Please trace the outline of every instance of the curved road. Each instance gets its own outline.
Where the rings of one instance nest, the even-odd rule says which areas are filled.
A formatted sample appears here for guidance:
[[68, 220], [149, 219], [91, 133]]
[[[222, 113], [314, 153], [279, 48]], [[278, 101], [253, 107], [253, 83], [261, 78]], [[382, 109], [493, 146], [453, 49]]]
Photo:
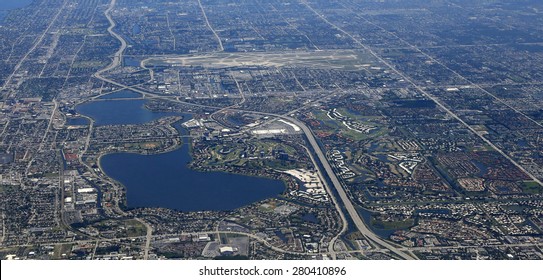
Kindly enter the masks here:
[[[416, 257], [406, 253], [382, 239], [374, 233], [368, 228], [360, 217], [353, 204], [346, 193], [317, 142], [310, 129], [302, 122], [294, 118], [276, 114], [230, 108], [230, 110], [249, 113], [252, 113], [279, 118], [288, 121], [297, 125], [301, 128], [325, 170], [324, 171], [330, 179], [340, 198], [359, 231], [369, 240], [389, 250], [403, 259], [416, 259]], [[180, 101], [181, 100], [173, 99], [139, 89], [130, 87], [106, 78], [96, 76], [104, 81], [105, 81], [124, 88], [132, 90], [136, 92], [144, 94], [149, 97], [169, 100], [169, 101], [177, 103], [199, 107], [217, 109], [224, 109], [220, 107], [202, 105]]]
[[[266, 116], [270, 116], [285, 120], [298, 125], [302, 130], [313, 149], [318, 159], [324, 168], [324, 172], [317, 166], [316, 166], [321, 176], [325, 173], [330, 179], [348, 213], [351, 217], [357, 229], [370, 241], [389, 250], [401, 258], [406, 259], [416, 259], [416, 257], [405, 252], [384, 240], [371, 231], [365, 224], [361, 218], [330, 165], [325, 155], [318, 144], [311, 130], [302, 122], [292, 117], [275, 114], [231, 108], [230, 110], [260, 114]], [[100, 74], [111, 70], [120, 65], [124, 51], [127, 45], [125, 40], [113, 30], [116, 25], [111, 16], [111, 12], [116, 4], [116, 0], [111, 0], [110, 4], [105, 14], [110, 24], [108, 31], [110, 34], [121, 42], [121, 47], [115, 54], [112, 63], [105, 68], [97, 72], [94, 76], [102, 81], [110, 83], [123, 88], [131, 90], [153, 98], [167, 99], [172, 102], [195, 106], [199, 107], [216, 109], [220, 110], [225, 108], [213, 106], [200, 105], [181, 101], [177, 99], [169, 98], [119, 83], [110, 79], [104, 77]], [[146, 248], [150, 242], [151, 237], [148, 233], [147, 237]], [[343, 214], [339, 208], [342, 219], [344, 219]], [[145, 224], [147, 228], [149, 233], [149, 225]], [[332, 191], [329, 195], [333, 196]], [[337, 207], [337, 201], [334, 199]], [[333, 251], [329, 253], [333, 254]]]
[[115, 53], [112, 61], [110, 65], [103, 69], [95, 73], [94, 76], [101, 79], [101, 74], [109, 71], [115, 68], [121, 64], [123, 55], [126, 48], [127, 48], [127, 44], [125, 40], [118, 34], [113, 30], [116, 26], [116, 24], [113, 20], [111, 16], [111, 12], [114, 8], [116, 4], [116, 0], [111, 0], [110, 4], [108, 8], [104, 13], [110, 24], [107, 30], [111, 35], [121, 42], [121, 46], [117, 52]]
[[[275, 117], [293, 123], [301, 128], [308, 140], [318, 158], [325, 170], [324, 171], [330, 179], [340, 198], [358, 230], [369, 240], [389, 250], [403, 259], [416, 259], [416, 257], [406, 253], [379, 237], [368, 228], [360, 217], [353, 204], [349, 198], [331, 167], [310, 129], [303, 123], [295, 118], [269, 113], [230, 108], [232, 110], [242, 112], [259, 114], [261, 115]], [[111, 80], [96, 76], [105, 81], [124, 88], [147, 95], [147, 96], [162, 99], [166, 99], [172, 102], [184, 104], [199, 107], [217, 109], [224, 109], [219, 107], [202, 105], [185, 102], [176, 99], [172, 99], [139, 89], [133, 88]], [[334, 194], [330, 193], [331, 197]]]
[[276, 116], [289, 121], [297, 125], [301, 128], [320, 161], [337, 192], [345, 207], [345, 208], [351, 217], [358, 230], [369, 240], [389, 250], [404, 259], [415, 259], [415, 257], [400, 250], [386, 241], [382, 239], [370, 230], [363, 221], [345, 191], [343, 187], [330, 165], [328, 161], [317, 142], [311, 130], [302, 122], [292, 117]]

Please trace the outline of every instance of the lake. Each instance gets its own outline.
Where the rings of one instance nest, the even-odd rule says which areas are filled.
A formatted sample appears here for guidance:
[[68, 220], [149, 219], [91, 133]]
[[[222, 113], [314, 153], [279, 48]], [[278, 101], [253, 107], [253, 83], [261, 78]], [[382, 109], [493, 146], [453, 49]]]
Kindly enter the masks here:
[[74, 118], [68, 118], [66, 121], [66, 125], [73, 125], [75, 126], [86, 125], [84, 126], [89, 125], [89, 120], [85, 118], [81, 117], [76, 117]]
[[[188, 143], [184, 143], [178, 150], [166, 153], [154, 155], [142, 155], [131, 153], [116, 153], [103, 156], [100, 161], [100, 165], [106, 174], [124, 185], [127, 191], [127, 204], [128, 208], [145, 207], [160, 207], [184, 211], [219, 210], [232, 210], [267, 198], [276, 197], [286, 189], [283, 181], [270, 179], [218, 172], [200, 172], [188, 168], [187, 163], [191, 161]], [[147, 122], [168, 115], [174, 115], [174, 113], [158, 113], [149, 111], [143, 107], [145, 100], [109, 100], [103, 101], [88, 102], [77, 107], [78, 113], [92, 117], [97, 125], [124, 124], [134, 124]], [[183, 135], [187, 132], [177, 123], [176, 127]], [[192, 117], [189, 115], [183, 115], [185, 121]]]
[[76, 107], [76, 111], [80, 114], [88, 116], [94, 119], [97, 126], [104, 125], [137, 124], [142, 124], [148, 122], [167, 116], [177, 115], [176, 113], [168, 112], [152, 112], [144, 108], [146, 100], [106, 100], [102, 101], [94, 101], [81, 104]]
[[114, 99], [133, 98], [141, 98], [142, 96], [142, 94], [133, 91], [127, 90], [122, 90], [120, 91], [119, 91], [108, 94], [102, 96], [97, 98], [98, 99]]

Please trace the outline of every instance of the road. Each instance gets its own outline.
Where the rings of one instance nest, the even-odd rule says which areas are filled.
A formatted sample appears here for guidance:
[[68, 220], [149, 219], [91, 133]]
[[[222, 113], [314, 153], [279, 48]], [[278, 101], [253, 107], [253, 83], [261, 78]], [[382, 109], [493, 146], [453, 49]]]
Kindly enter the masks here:
[[[416, 259], [416, 257], [402, 251], [393, 245], [382, 239], [370, 230], [363, 221], [345, 191], [316, 140], [311, 130], [305, 124], [298, 120], [289, 116], [230, 108], [230, 110], [260, 114], [261, 115], [275, 117], [295, 124], [301, 128], [321, 164], [325, 168], [321, 171], [318, 165], [316, 167], [321, 178], [325, 178], [324, 173], [330, 178], [331, 182], [349, 215], [352, 219], [357, 229], [370, 241], [389, 250], [401, 258], [406, 259]], [[116, 25], [112, 19], [110, 14], [116, 4], [116, 0], [112, 0], [109, 7], [105, 12], [107, 18], [111, 25], [107, 31], [121, 42], [121, 47], [116, 53], [112, 62], [109, 66], [97, 72], [95, 77], [111, 84], [140, 93], [147, 97], [162, 98], [178, 103], [207, 108], [221, 110], [224, 108], [212, 106], [200, 105], [184, 102], [174, 98], [168, 98], [116, 82], [110, 79], [103, 77], [101, 74], [119, 66], [126, 46], [126, 41], [118, 34], [113, 29]], [[208, 24], [207, 18], [199, 0], [200, 6]], [[329, 189], [330, 196], [335, 194]], [[338, 204], [334, 197], [335, 204]], [[343, 215], [342, 220], [346, 218]], [[150, 236], [147, 241], [150, 242]], [[344, 214], [340, 211], [340, 215]], [[220, 38], [217, 37], [220, 43]], [[333, 251], [333, 243], [332, 246], [332, 253]]]
[[[331, 179], [332, 183], [345, 207], [347, 211], [353, 220], [358, 230], [371, 241], [391, 251], [400, 257], [406, 259], [416, 259], [416, 257], [410, 255], [400, 250], [396, 247], [385, 241], [371, 231], [364, 223], [357, 212], [338, 179], [312, 133], [308, 127], [303, 123], [296, 119], [291, 117], [275, 114], [231, 108], [230, 110], [241, 112], [252, 113], [267, 116], [275, 117], [295, 124], [300, 127], [306, 136], [309, 142], [322, 165], [325, 169], [324, 172], [320, 171], [319, 170], [321, 178], [324, 173]], [[219, 107], [202, 105], [185, 102], [176, 99], [172, 99], [139, 89], [130, 87], [103, 77], [97, 77], [105, 81], [126, 89], [129, 89], [147, 95], [148, 97], [166, 99], [172, 102], [199, 107], [216, 109], [218, 110], [223, 109]], [[331, 191], [329, 195], [334, 195]]]
[[[41, 152], [43, 150], [43, 146], [47, 139], [48, 134], [52, 131], [53, 123], [56, 112], [58, 109], [59, 105], [57, 101], [53, 99], [54, 106], [50, 117], [48, 123], [48, 125], [45, 131], [38, 147], [37, 152]], [[29, 174], [29, 170], [33, 163], [33, 158], [32, 158], [27, 165], [26, 169], [25, 174]]]
[[150, 245], [152, 237], [152, 228], [148, 223], [143, 220], [139, 218], [135, 218], [135, 220], [136, 220], [143, 224], [146, 228], [146, 240], [144, 248], [144, 260], [147, 260], [149, 255]]
[[[295, 124], [302, 129], [314, 151], [325, 170], [323, 171], [319, 170], [319, 176], [323, 178], [323, 172], [331, 179], [332, 183], [345, 207], [347, 211], [353, 220], [358, 230], [371, 241], [391, 251], [400, 257], [406, 259], [414, 259], [417, 258], [405, 253], [389, 243], [385, 241], [371, 231], [365, 224], [360, 217], [354, 206], [350, 200], [334, 172], [311, 131], [304, 123], [292, 117], [275, 114], [231, 108], [230, 110], [242, 112], [259, 114], [259, 115], [275, 117]], [[107, 78], [99, 77], [101, 79], [112, 84], [144, 94], [150, 97], [166, 99], [172, 102], [188, 105], [200, 107], [216, 109], [220, 110], [220, 107], [202, 105], [185, 102], [175, 99], [168, 98], [118, 83]], [[333, 193], [329, 191], [332, 197]]]
[[106, 17], [110, 24], [107, 31], [121, 43], [119, 50], [114, 54], [113, 59], [110, 65], [105, 68], [100, 70], [94, 74], [95, 77], [100, 78], [101, 74], [109, 71], [117, 67], [121, 64], [124, 52], [127, 48], [127, 44], [123, 37], [115, 32], [114, 29], [116, 25], [115, 21], [111, 18], [111, 13], [114, 8], [116, 4], [116, 0], [111, 0], [110, 4], [108, 8], [104, 13]]
[[288, 251], [278, 247], [274, 246], [271, 244], [266, 240], [254, 234], [244, 232], [228, 231], [211, 231], [207, 232], [201, 232], [183, 233], [181, 234], [189, 235], [212, 234], [228, 234], [243, 235], [249, 237], [258, 241], [265, 245], [267, 247], [277, 252], [288, 254], [298, 255], [315, 256], [322, 256], [322, 253], [316, 253], [300, 252]]
[[69, 1], [65, 0], [63, 4], [59, 10], [53, 17], [50, 23], [30, 50], [25, 54], [19, 62], [14, 68], [13, 72], [9, 75], [4, 84], [2, 88], [3, 89], [10, 83], [13, 77], [31, 53], [40, 45], [44, 38], [49, 32], [51, 28], [54, 24], [60, 15], [64, 10], [68, 2]]
[[5, 239], [6, 233], [6, 229], [5, 220], [6, 218], [5, 213], [6, 212], [2, 211], [2, 237], [0, 239], [0, 244], [4, 245], [3, 244]]
[[280, 117], [297, 125], [301, 128], [323, 167], [324, 167], [326, 175], [328, 175], [342, 202], [345, 208], [352, 219], [357, 229], [369, 240], [389, 250], [404, 259], [415, 259], [417, 258], [402, 251], [379, 237], [368, 228], [361, 218], [337, 177], [317, 142], [311, 130], [302, 122], [292, 117]]
[[[322, 256], [322, 253], [314, 253], [302, 252], [288, 251], [273, 245], [263, 238], [251, 233], [234, 231], [215, 231], [187, 232], [183, 232], [179, 234], [163, 234], [153, 236], [158, 240], [178, 237], [181, 235], [193, 235], [216, 234], [229, 234], [242, 235], [253, 239], [263, 244], [267, 247], [274, 251], [287, 254], [309, 256]], [[414, 247], [399, 249], [402, 251], [409, 252], [435, 250], [448, 249], [488, 248], [503, 248], [526, 247], [542, 247], [543, 243], [520, 243], [516, 244], [479, 245], [442, 246]], [[80, 244], [86, 242], [95, 242], [94, 250], [96, 248], [99, 242], [131, 242], [126, 238], [93, 238], [85, 241], [83, 240], [76, 241], [49, 243], [40, 243], [41, 246], [55, 246], [67, 244]], [[366, 250], [340, 250], [336, 252], [348, 254], [357, 253], [368, 253], [373, 252], [388, 253], [388, 249], [370, 249]], [[28, 247], [28, 244], [12, 245], [17, 248]], [[144, 236], [131, 237], [134, 238], [143, 238]], [[93, 258], [95, 253], [92, 254]]]
[[51, 115], [51, 116], [49, 119], [47, 128], [41, 141], [38, 150], [38, 152], [43, 150], [43, 146], [47, 139], [48, 133], [52, 130], [54, 118], [59, 106], [58, 102], [54, 99], [53, 101], [54, 105]]
[[306, 147], [304, 147], [309, 155], [312, 162], [318, 172], [318, 176], [323, 183], [325, 187], [327, 192], [330, 196], [337, 211], [342, 221], [342, 228], [340, 232], [330, 240], [328, 247], [328, 251], [332, 258], [332, 259], [336, 259], [336, 252], [334, 248], [335, 243], [340, 236], [345, 233], [348, 229], [348, 222], [343, 211], [340, 206], [329, 185], [326, 179], [322, 176], [322, 172], [319, 167], [314, 157], [312, 152]]
[[201, 3], [201, 0], [198, 0], [198, 4], [201, 10], [205, 20], [206, 24], [210, 30], [211, 30], [218, 42], [219, 46], [219, 51], [224, 51], [224, 49], [221, 38], [219, 37], [217, 33], [213, 28], [210, 23], [203, 7]]
[[[312, 8], [305, 0], [301, 2], [322, 20], [335, 29], [347, 36], [387, 67], [392, 71], [410, 84], [425, 96], [433, 101], [445, 112], [450, 115], [492, 148], [510, 161], [514, 165], [530, 177], [534, 181], [543, 186], [543, 182], [529, 172], [527, 170], [499, 148], [477, 131], [444, 105], [439, 99], [429, 93], [420, 86], [416, 84], [413, 80], [398, 70], [388, 61], [380, 56], [371, 49], [345, 30], [331, 22], [325, 17]], [[513, 109], [517, 112], [517, 110]]]
[[394, 37], [427, 58], [432, 62], [437, 64], [444, 68], [453, 73], [458, 77], [467, 82], [469, 86], [480, 90], [494, 99], [498, 102], [512, 110], [530, 121], [534, 124], [538, 126], [543, 128], [543, 124], [538, 122], [532, 118], [503, 100], [482, 87], [481, 85], [477, 84], [446, 65], [432, 56], [427, 53], [423, 51], [418, 47], [406, 41], [394, 33], [389, 31], [378, 25], [366, 19], [363, 19], [367, 22], [373, 26]]

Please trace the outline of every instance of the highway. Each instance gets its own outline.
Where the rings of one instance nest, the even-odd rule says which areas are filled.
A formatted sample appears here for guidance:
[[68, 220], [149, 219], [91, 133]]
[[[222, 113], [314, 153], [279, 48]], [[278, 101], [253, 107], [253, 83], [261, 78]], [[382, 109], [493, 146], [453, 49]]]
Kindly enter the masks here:
[[[186, 235], [223, 234], [231, 234], [249, 237], [261, 243], [272, 250], [281, 253], [296, 255], [315, 256], [321, 256], [323, 253], [314, 253], [290, 251], [277, 247], [271, 244], [263, 238], [257, 235], [251, 233], [234, 231], [221, 231], [215, 230], [213, 231], [187, 232], [182, 232], [178, 234], [169, 234], [153, 235], [158, 240], [164, 240], [181, 236]], [[539, 243], [534, 243], [501, 244], [491, 245], [471, 245], [449, 246], [435, 246], [421, 247], [401, 248], [400, 251], [410, 252], [421, 251], [426, 251], [446, 249], [457, 249], [480, 248], [503, 248], [526, 247], [539, 247], [543, 246], [543, 243]], [[132, 242], [127, 238], [92, 238], [88, 240], [71, 241], [50, 243], [38, 243], [42, 246], [55, 246], [67, 244], [79, 244], [89, 242], [95, 242], [94, 251], [100, 242]], [[370, 249], [366, 250], [341, 250], [336, 253], [352, 254], [353, 253], [375, 253], [373, 252], [387, 253], [388, 249]], [[19, 245], [15, 245], [12, 247], [27, 247], [29, 244], [20, 244]], [[150, 235], [144, 236], [136, 236], [130, 238], [142, 238]], [[93, 258], [96, 253], [93, 253]], [[150, 238], [145, 240], [150, 240]]]
[[[413, 80], [398, 70], [389, 62], [376, 53], [369, 47], [364, 44], [359, 40], [346, 31], [330, 21], [311, 7], [305, 0], [302, 0], [302, 3], [326, 23], [337, 30], [350, 38], [360, 46], [395, 73], [410, 84], [425, 96], [437, 104], [441, 109], [459, 122], [493, 149], [509, 160], [514, 165], [530, 177], [534, 181], [543, 186], [543, 182], [536, 177], [508, 155], [502, 150], [495, 145], [482, 134], [475, 130], [472, 126], [468, 124], [448, 108], [436, 97], [429, 93], [420, 86], [416, 84]], [[519, 111], [509, 106], [509, 107], [519, 113]], [[488, 92], [487, 93], [496, 98], [498, 98]], [[440, 63], [434, 59], [435, 63]]]
[[[406, 253], [382, 239], [371, 231], [364, 223], [357, 212], [338, 179], [312, 133], [310, 129], [302, 122], [294, 118], [275, 114], [231, 108], [230, 110], [242, 112], [251, 113], [274, 117], [288, 121], [295, 124], [301, 128], [308, 140], [318, 158], [325, 170], [320, 172], [324, 173], [330, 178], [332, 183], [345, 207], [347, 211], [353, 220], [358, 230], [371, 241], [389, 250], [404, 259], [415, 259], [417, 258]], [[96, 76], [99, 78], [112, 84], [144, 94], [149, 97], [154, 98], [166, 99], [172, 102], [199, 107], [216, 109], [218, 110], [223, 109], [219, 107], [202, 105], [185, 102], [175, 99], [169, 98], [118, 83], [109, 79]], [[330, 193], [331, 197], [334, 193]]]
[[94, 74], [95, 77], [100, 78], [102, 73], [107, 72], [117, 67], [121, 64], [124, 52], [127, 47], [126, 41], [118, 34], [113, 30], [116, 26], [116, 24], [113, 20], [111, 16], [111, 12], [114, 8], [116, 4], [116, 0], [111, 0], [110, 4], [108, 8], [104, 13], [110, 24], [107, 31], [121, 43], [121, 47], [119, 49], [114, 55], [113, 59], [110, 65]]
[[[42, 138], [38, 147], [37, 151], [40, 152], [43, 150], [43, 146], [47, 139], [47, 137], [52, 130], [55, 114], [58, 109], [59, 105], [57, 101], [53, 99], [54, 107], [52, 111], [51, 116], [48, 121], [48, 125]], [[25, 174], [28, 174], [28, 170], [29, 170], [33, 163], [33, 159], [31, 159], [28, 164], [26, 170]]]
[[[416, 257], [401, 250], [397, 247], [380, 238], [367, 227], [356, 210], [329, 163], [325, 155], [316, 140], [311, 130], [302, 122], [292, 117], [269, 113], [230, 108], [230, 110], [252, 113], [279, 118], [297, 125], [301, 128], [316, 155], [318, 160], [325, 169], [321, 171], [318, 165], [316, 167], [321, 178], [325, 178], [324, 173], [329, 178], [339, 197], [357, 229], [370, 241], [389, 250], [400, 258], [407, 259], [416, 259]], [[165, 99], [172, 102], [205, 108], [220, 110], [225, 108], [213, 106], [199, 105], [181, 101], [175, 98], [169, 98], [119, 83], [110, 79], [103, 77], [101, 74], [119, 66], [126, 46], [126, 41], [118, 34], [113, 29], [116, 25], [112, 19], [110, 14], [116, 4], [116, 0], [112, 0], [109, 7], [105, 12], [106, 17], [111, 24], [107, 31], [121, 42], [121, 47], [116, 53], [111, 64], [105, 68], [97, 72], [94, 76], [99, 79], [125, 89], [129, 89], [142, 94], [147, 97]], [[337, 202], [336, 198], [332, 198], [338, 208], [344, 224], [344, 232], [346, 224], [346, 220]], [[333, 196], [334, 194], [328, 186], [329, 195]], [[331, 254], [334, 255], [333, 250], [333, 242], [330, 246], [332, 250]], [[150, 242], [150, 235], [147, 240]], [[337, 240], [337, 235], [333, 240]]]
[[340, 232], [329, 241], [328, 251], [331, 255], [332, 259], [336, 259], [336, 252], [334, 248], [334, 245], [338, 238], [348, 230], [348, 222], [343, 211], [340, 206], [329, 185], [326, 179], [321, 175], [323, 175], [314, 157], [312, 152], [306, 147], [304, 147], [311, 159], [313, 164], [318, 171], [318, 175], [320, 179], [323, 183], [325, 187], [327, 192], [330, 196], [337, 211], [342, 221], [342, 228]]
[[[275, 114], [231, 108], [230, 110], [242, 112], [259, 114], [261, 115], [274, 117], [288, 121], [295, 124], [300, 127], [307, 138], [314, 151], [325, 170], [323, 171], [319, 170], [319, 174], [321, 178], [324, 178], [322, 173], [325, 173], [330, 179], [347, 211], [353, 220], [358, 230], [371, 241], [389, 250], [404, 259], [417, 259], [414, 256], [407, 254], [398, 248], [385, 241], [375, 234], [368, 228], [360, 217], [331, 167], [310, 129], [302, 122], [294, 118], [286, 116]], [[122, 84], [102, 77], [97, 77], [103, 80], [118, 86], [144, 94], [149, 97], [156, 98], [166, 99], [172, 102], [199, 107], [210, 108], [219, 110], [224, 108], [212, 106], [201, 105], [185, 102], [175, 99], [168, 98]], [[333, 196], [333, 193], [329, 191], [330, 195]]]
[[431, 61], [441, 66], [449, 71], [453, 73], [460, 78], [465, 81], [472, 87], [478, 89], [486, 94], [490, 96], [498, 102], [519, 114], [530, 121], [534, 124], [538, 126], [543, 128], [543, 124], [535, 120], [510, 104], [504, 101], [500, 98], [487, 90], [481, 85], [477, 84], [472, 81], [446, 65], [432, 56], [422, 50], [418, 47], [408, 42], [394, 33], [389, 31], [378, 25], [364, 18], [364, 20], [373, 26], [394, 37], [426, 57]]
[[53, 17], [51, 21], [47, 27], [41, 35], [36, 42], [31, 48], [22, 58], [16, 65], [14, 68], [13, 72], [9, 75], [1, 89], [3, 89], [7, 86], [8, 86], [11, 81], [13, 77], [32, 52], [37, 49], [37, 47], [41, 44], [45, 37], [50, 31], [51, 28], [54, 24], [60, 15], [64, 10], [69, 2], [65, 0], [62, 6], [59, 10]]
[[363, 221], [345, 191], [343, 187], [329, 163], [325, 155], [318, 144], [311, 130], [302, 122], [292, 117], [280, 117], [297, 125], [301, 128], [314, 151], [325, 170], [325, 172], [330, 179], [340, 198], [343, 204], [353, 221], [357, 229], [369, 240], [389, 250], [404, 259], [416, 259], [416, 257], [406, 253], [382, 239], [370, 230]]
[[218, 42], [219, 46], [219, 51], [224, 51], [224, 49], [221, 38], [219, 36], [215, 30], [212, 27], [210, 23], [203, 7], [201, 3], [201, 0], [198, 0], [198, 4], [201, 10], [207, 26], [211, 30]]

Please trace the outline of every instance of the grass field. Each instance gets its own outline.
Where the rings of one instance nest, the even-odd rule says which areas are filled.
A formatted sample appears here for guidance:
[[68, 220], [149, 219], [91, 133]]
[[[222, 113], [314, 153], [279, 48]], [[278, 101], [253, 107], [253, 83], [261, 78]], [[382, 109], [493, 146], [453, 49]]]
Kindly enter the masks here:
[[140, 222], [136, 220], [127, 220], [125, 221], [126, 233], [127, 237], [135, 237], [147, 235], [146, 234], [147, 231], [145, 226]]
[[538, 184], [537, 182], [530, 181], [528, 182], [523, 182], [523, 185], [522, 183], [521, 187], [524, 193], [531, 194], [539, 194], [543, 193], [543, 187]]
[[[267, 139], [253, 140], [249, 145], [246, 143], [227, 143], [218, 145], [210, 146], [207, 152], [211, 157], [206, 159], [204, 164], [210, 167], [219, 166], [228, 166], [254, 168], [256, 169], [263, 168], [269, 168], [279, 170], [287, 170], [306, 167], [306, 163], [298, 160], [301, 157], [295, 148], [284, 143]], [[276, 158], [274, 151], [285, 151], [293, 160], [284, 160]]]
[[355, 141], [359, 141], [371, 138], [379, 137], [384, 135], [388, 132], [382, 125], [376, 122], [372, 121], [373, 118], [381, 118], [379, 117], [373, 117], [361, 116], [353, 114], [349, 112], [343, 108], [337, 108], [338, 112], [339, 112], [344, 116], [348, 117], [360, 123], [377, 128], [372, 130], [368, 133], [363, 133], [350, 129], [341, 122], [342, 121], [332, 119], [328, 116], [326, 111], [322, 110], [315, 110], [312, 112], [317, 119], [322, 122], [325, 127], [324, 132], [334, 133], [336, 134], [340, 133], [345, 136]]

